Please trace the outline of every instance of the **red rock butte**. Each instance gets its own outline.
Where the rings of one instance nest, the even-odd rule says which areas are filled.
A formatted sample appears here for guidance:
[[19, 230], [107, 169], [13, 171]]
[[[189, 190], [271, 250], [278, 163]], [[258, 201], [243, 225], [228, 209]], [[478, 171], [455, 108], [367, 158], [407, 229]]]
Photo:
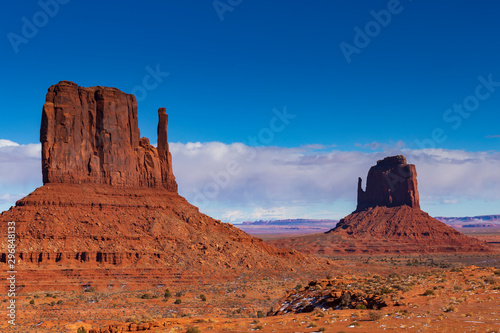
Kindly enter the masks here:
[[314, 235], [270, 242], [277, 247], [291, 247], [305, 253], [316, 253], [328, 255], [347, 253], [422, 253], [445, 252], [476, 252], [491, 251], [486, 243], [464, 235], [443, 223], [433, 218], [420, 209], [416, 167], [407, 163], [406, 158], [401, 155], [385, 158], [369, 169], [366, 191], [362, 189], [362, 179], [358, 179], [358, 199], [356, 211], [339, 221], [335, 227], [323, 235]]
[[80, 184], [85, 183], [104, 184], [116, 186], [145, 187], [154, 188], [163, 187], [172, 192], [177, 192], [177, 185], [172, 169], [172, 161], [167, 139], [167, 131], [168, 117], [164, 108], [159, 108], [158, 137], [157, 149], [152, 146], [147, 138], [140, 138], [138, 123], [136, 98], [132, 95], [126, 94], [114, 88], [102, 87], [83, 88], [69, 81], [63, 81], [58, 84], [50, 87], [43, 108], [40, 138], [42, 145], [42, 171], [44, 184], [55, 183], [69, 183]]
[[[291, 271], [301, 265], [316, 264], [318, 260], [293, 251], [277, 249], [229, 224], [222, 223], [202, 213], [177, 193], [177, 185], [172, 170], [172, 161], [167, 140], [167, 127], [168, 119], [165, 109], [159, 109], [158, 138], [157, 149], [149, 144], [148, 138], [140, 138], [135, 97], [113, 88], [101, 87], [84, 88], [65, 80], [49, 88], [43, 110], [40, 135], [42, 146], [42, 169], [44, 185], [16, 203], [10, 210], [0, 215], [0, 234], [7, 235], [7, 221], [16, 221], [17, 252], [18, 269], [36, 269], [42, 266], [47, 285], [39, 286], [33, 280], [41, 280], [40, 271], [30, 280], [28, 272], [24, 275], [25, 281], [31, 281], [25, 288], [37, 289], [54, 287], [52, 277], [68, 268], [131, 267], [143, 269], [136, 274], [145, 274], [143, 268], [161, 269], [158, 274], [164, 274], [165, 267], [171, 271], [189, 270], [205, 276], [213, 275], [224, 271], [267, 269]], [[7, 263], [8, 246], [6, 237], [0, 240], [0, 263]], [[105, 282], [96, 271], [80, 275]], [[126, 277], [134, 274], [132, 270], [125, 272]], [[77, 284], [67, 288], [79, 288]]]
[[413, 208], [420, 208], [418, 191], [417, 186], [417, 174], [415, 165], [407, 164], [406, 158], [401, 155], [386, 158], [378, 161], [376, 166], [371, 167], [367, 179], [367, 187], [365, 192], [362, 188], [362, 178], [358, 179], [358, 201], [356, 211], [360, 211], [370, 207], [384, 206], [385, 207], [396, 207], [406, 205]]

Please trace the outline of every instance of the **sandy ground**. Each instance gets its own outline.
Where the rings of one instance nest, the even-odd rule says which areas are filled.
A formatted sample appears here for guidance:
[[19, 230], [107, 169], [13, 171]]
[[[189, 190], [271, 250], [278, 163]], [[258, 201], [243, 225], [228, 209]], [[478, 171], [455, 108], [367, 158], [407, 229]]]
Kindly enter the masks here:
[[[48, 270], [39, 270], [38, 283], [19, 291], [16, 300], [16, 326], [8, 325], [7, 318], [8, 295], [2, 294], [0, 332], [78, 332], [113, 332], [110, 327], [120, 331], [175, 332], [372, 332], [392, 331], [427, 332], [500, 332], [500, 252], [487, 254], [405, 255], [347, 256], [329, 258], [332, 264], [321, 269], [308, 272], [266, 272], [249, 270], [224, 276], [187, 275], [145, 271], [141, 274], [131, 274], [126, 267], [114, 270], [108, 268], [92, 278], [85, 275], [85, 270], [69, 275], [55, 269], [47, 275]], [[342, 281], [348, 286], [354, 280], [361, 289], [386, 288], [392, 292], [384, 295], [391, 305], [378, 310], [352, 309], [316, 309], [309, 313], [291, 313], [275, 316], [267, 316], [268, 312], [279, 309], [284, 299], [307, 286], [310, 281], [325, 278]], [[495, 242], [500, 236], [486, 233], [483, 237]]]

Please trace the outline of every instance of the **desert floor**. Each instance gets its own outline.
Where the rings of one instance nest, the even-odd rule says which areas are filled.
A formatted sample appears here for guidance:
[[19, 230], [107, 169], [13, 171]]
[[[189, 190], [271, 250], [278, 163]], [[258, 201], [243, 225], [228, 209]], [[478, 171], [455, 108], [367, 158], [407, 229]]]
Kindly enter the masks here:
[[[22, 287], [17, 296], [16, 326], [8, 325], [6, 317], [7, 295], [2, 296], [0, 332], [76, 332], [80, 328], [93, 332], [133, 331], [162, 332], [376, 332], [387, 331], [432, 332], [500, 332], [500, 253], [497, 242], [500, 242], [500, 234], [471, 230], [470, 235], [489, 241], [497, 252], [485, 254], [458, 253], [454, 254], [345, 256], [329, 258], [331, 264], [320, 270], [305, 272], [228, 271], [224, 274], [213, 275], [208, 272], [164, 272], [152, 269], [98, 267], [90, 269], [75, 269], [70, 272], [51, 267], [43, 267], [24, 271], [30, 284], [22, 284], [23, 272], [18, 275]], [[312, 280], [328, 280], [365, 290], [386, 290], [382, 296], [390, 305], [377, 310], [353, 309], [319, 309], [306, 313], [267, 316], [271, 309], [275, 312], [290, 297], [303, 291]]]

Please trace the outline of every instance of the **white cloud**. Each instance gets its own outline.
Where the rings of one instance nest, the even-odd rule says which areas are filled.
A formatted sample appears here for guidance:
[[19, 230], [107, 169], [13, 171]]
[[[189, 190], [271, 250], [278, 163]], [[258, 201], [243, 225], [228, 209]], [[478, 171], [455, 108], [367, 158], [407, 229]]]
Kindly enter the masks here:
[[[218, 142], [199, 143], [170, 143], [174, 169], [181, 194], [204, 211], [225, 221], [236, 222], [248, 220], [284, 218], [340, 218], [355, 209], [357, 178], [362, 176], [364, 187], [369, 168], [378, 160], [390, 155], [404, 154], [409, 162], [417, 166], [419, 189], [424, 210], [430, 206], [440, 216], [439, 208], [450, 209], [464, 207], [473, 202], [478, 207], [480, 202], [489, 202], [491, 206], [500, 206], [500, 152], [470, 152], [462, 150], [429, 149], [417, 150], [406, 149], [403, 143], [398, 142], [385, 147], [383, 151], [364, 152], [360, 151], [339, 151], [334, 146], [310, 145], [292, 148], [272, 147], [250, 147], [241, 143], [226, 144]], [[8, 140], [0, 140], [0, 208], [4, 208], [41, 185], [40, 144], [20, 145]], [[474, 211], [470, 215], [481, 215]]]
[[3, 139], [0, 139], [0, 148], [5, 147], [19, 146], [20, 145], [12, 141]]
[[5, 188], [22, 188], [23, 190], [17, 192], [25, 192], [28, 187], [32, 187], [33, 189], [41, 184], [41, 144], [34, 144], [20, 145], [14, 142], [7, 140], [0, 140], [0, 186], [5, 192]]
[[396, 142], [392, 141], [390, 141], [387, 143], [373, 142], [365, 144], [357, 143], [354, 145], [357, 147], [363, 148], [375, 151], [378, 150], [389, 151], [395, 149], [399, 150], [403, 148], [407, 145], [401, 140], [400, 140]]
[[[285, 207], [287, 212], [295, 206], [332, 205], [339, 200], [343, 200], [346, 215], [355, 208], [357, 178], [362, 176], [364, 185], [369, 168], [378, 160], [390, 155], [404, 154], [409, 162], [417, 166], [419, 186], [422, 201], [430, 203], [435, 201], [441, 204], [452, 205], [468, 200], [500, 201], [500, 173], [500, 152], [469, 152], [461, 150], [428, 149], [424, 150], [406, 149], [404, 143], [398, 142], [379, 152], [340, 151], [336, 150], [318, 151], [319, 146], [311, 145], [296, 148], [262, 147], [254, 148], [239, 144], [211, 143], [171, 144], [174, 161], [174, 171], [178, 180], [182, 194], [202, 208], [212, 206], [214, 201], [227, 207], [238, 207], [238, 214], [226, 210], [218, 215], [228, 220], [245, 219], [260, 219], [261, 215], [266, 217], [283, 218], [283, 209], [278, 211], [275, 207]], [[238, 167], [237, 172], [231, 176], [227, 166], [228, 161], [233, 161]], [[250, 206], [262, 208], [261, 214]]]
[[0, 139], [0, 211], [7, 209], [18, 200], [38, 187], [42, 184], [41, 165], [41, 144], [33, 144], [21, 145], [9, 140]]

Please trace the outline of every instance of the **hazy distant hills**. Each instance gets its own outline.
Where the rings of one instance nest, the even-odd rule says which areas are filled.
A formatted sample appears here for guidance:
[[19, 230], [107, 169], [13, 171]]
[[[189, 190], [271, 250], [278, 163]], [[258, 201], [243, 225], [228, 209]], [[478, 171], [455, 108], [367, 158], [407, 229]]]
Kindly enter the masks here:
[[302, 234], [321, 233], [326, 232], [335, 227], [335, 225], [340, 221], [336, 220], [326, 220], [304, 219], [287, 219], [285, 220], [270, 220], [266, 221], [262, 220], [251, 222], [244, 222], [235, 226], [252, 235], [288, 234], [295, 235]]
[[[313, 219], [286, 219], [284, 220], [262, 220], [250, 222], [248, 221], [241, 224], [235, 224], [235, 226], [252, 235], [293, 235], [317, 233], [324, 233], [335, 227], [339, 220], [329, 220], [325, 219], [321, 220]], [[455, 228], [479, 228], [500, 227], [500, 215], [483, 215], [485, 216], [461, 217], [434, 217], [438, 220], [446, 224]]]
[[462, 217], [435, 217], [436, 219], [449, 225], [453, 227], [461, 228], [474, 227], [500, 227], [500, 215], [483, 215], [485, 216]]

